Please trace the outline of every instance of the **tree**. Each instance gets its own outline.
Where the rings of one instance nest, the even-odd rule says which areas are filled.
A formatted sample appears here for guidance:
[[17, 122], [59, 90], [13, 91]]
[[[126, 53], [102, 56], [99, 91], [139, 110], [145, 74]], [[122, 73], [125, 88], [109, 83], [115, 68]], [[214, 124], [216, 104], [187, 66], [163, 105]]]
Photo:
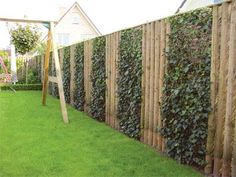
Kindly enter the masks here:
[[21, 25], [17, 25], [15, 29], [10, 30], [11, 39], [11, 43], [15, 45], [16, 49], [16, 52], [22, 55], [26, 54], [26, 53], [31, 51], [32, 50], [36, 47], [40, 37], [39, 29], [37, 27], [28, 25], [23, 26]]

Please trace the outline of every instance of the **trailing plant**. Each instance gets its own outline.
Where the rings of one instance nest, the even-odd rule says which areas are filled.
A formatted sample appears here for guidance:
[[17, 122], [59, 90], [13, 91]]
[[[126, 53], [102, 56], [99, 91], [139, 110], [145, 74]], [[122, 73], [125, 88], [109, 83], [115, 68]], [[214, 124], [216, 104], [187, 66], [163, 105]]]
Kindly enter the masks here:
[[105, 78], [106, 80], [105, 60], [105, 50], [106, 44], [105, 37], [98, 37], [93, 40], [93, 48], [92, 61], [91, 78], [92, 88], [91, 92], [91, 96], [90, 113], [94, 119], [96, 119], [100, 121], [104, 121], [105, 119], [105, 95], [106, 85]]
[[70, 76], [71, 78], [70, 71], [70, 47], [66, 47], [64, 48], [63, 61], [63, 83], [64, 89], [65, 99], [67, 103], [70, 103]]
[[81, 111], [85, 110], [84, 109], [85, 96], [84, 83], [84, 43], [79, 43], [76, 45], [75, 52], [75, 59], [74, 57], [75, 65], [75, 74], [74, 79], [75, 85], [75, 89], [73, 94], [74, 98], [74, 104], [75, 108]]
[[134, 28], [132, 29], [125, 30], [121, 32], [121, 38], [119, 48], [118, 74], [118, 117], [120, 120], [120, 128], [122, 132], [131, 137], [138, 139], [140, 138], [140, 128], [141, 106], [141, 86], [142, 64], [142, 32], [141, 28]]
[[169, 35], [169, 49], [166, 54], [168, 62], [167, 63], [167, 73], [165, 74], [164, 81], [163, 95], [161, 108], [162, 114], [162, 118], [164, 126], [161, 131], [166, 140], [166, 151], [168, 155], [180, 161], [180, 162], [201, 167], [205, 164], [204, 157], [205, 159], [208, 121], [208, 115], [211, 110], [210, 99], [210, 74], [211, 52], [211, 37], [212, 13], [210, 9], [202, 9], [176, 16], [177, 17], [170, 18], [171, 31]]

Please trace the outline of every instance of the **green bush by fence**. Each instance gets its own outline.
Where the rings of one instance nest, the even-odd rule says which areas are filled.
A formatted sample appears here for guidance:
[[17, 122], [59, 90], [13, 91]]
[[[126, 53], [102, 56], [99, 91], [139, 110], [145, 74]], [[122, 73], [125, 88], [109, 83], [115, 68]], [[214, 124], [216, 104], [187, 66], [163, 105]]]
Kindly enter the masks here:
[[104, 121], [105, 119], [105, 99], [106, 83], [105, 79], [106, 79], [105, 59], [105, 48], [106, 42], [105, 37], [98, 37], [100, 38], [95, 38], [93, 41], [93, 47], [92, 60], [91, 79], [92, 87], [91, 94], [90, 113], [92, 117], [100, 121]]
[[134, 138], [139, 139], [140, 135], [140, 128], [141, 106], [141, 86], [142, 64], [142, 32], [141, 28], [135, 28], [131, 29], [125, 30], [121, 32], [121, 38], [119, 48], [118, 74], [118, 115], [117, 115], [120, 120], [120, 128], [122, 132], [129, 136]]
[[162, 133], [166, 139], [166, 151], [168, 155], [184, 163], [200, 166], [204, 165], [205, 161], [207, 130], [208, 116], [211, 109], [210, 106], [210, 74], [211, 52], [211, 37], [212, 15], [211, 10], [208, 9], [204, 10], [199, 10], [183, 14], [170, 19], [171, 28], [171, 32], [169, 36], [169, 51], [167, 54], [168, 65], [167, 63], [167, 72], [164, 79], [164, 87], [162, 103], [162, 115], [164, 126]]
[[75, 108], [81, 111], [85, 110], [84, 109], [85, 98], [84, 83], [84, 43], [79, 43], [76, 45], [75, 52], [74, 60], [75, 62], [75, 71], [74, 75], [75, 89], [73, 94], [74, 98], [74, 104]]
[[0, 90], [11, 90], [11, 88], [12, 88], [17, 91], [18, 90], [42, 90], [42, 85], [40, 84], [18, 84], [14, 85], [4, 85], [0, 86]]

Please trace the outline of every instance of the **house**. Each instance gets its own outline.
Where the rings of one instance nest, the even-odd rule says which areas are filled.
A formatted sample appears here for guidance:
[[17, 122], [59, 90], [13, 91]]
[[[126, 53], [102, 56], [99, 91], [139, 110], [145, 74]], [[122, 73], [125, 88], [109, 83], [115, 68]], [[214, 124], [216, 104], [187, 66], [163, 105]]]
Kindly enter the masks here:
[[61, 16], [55, 28], [56, 37], [58, 45], [63, 46], [67, 45], [81, 41], [99, 36], [101, 35], [100, 31], [99, 31], [91, 20], [86, 14], [81, 7], [76, 1], [67, 11], [65, 8], [60, 8], [60, 12]]
[[179, 12], [184, 12], [192, 10], [203, 7], [213, 4], [219, 3], [225, 0], [184, 0], [182, 4], [178, 11]]

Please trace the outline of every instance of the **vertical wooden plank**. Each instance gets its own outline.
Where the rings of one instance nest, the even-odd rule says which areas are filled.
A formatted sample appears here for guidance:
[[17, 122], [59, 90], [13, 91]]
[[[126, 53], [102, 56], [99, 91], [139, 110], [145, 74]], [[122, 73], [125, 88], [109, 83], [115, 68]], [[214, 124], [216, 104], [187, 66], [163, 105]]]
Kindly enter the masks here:
[[216, 125], [215, 147], [214, 152], [214, 166], [213, 175], [217, 177], [221, 175], [222, 162], [223, 148], [222, 144], [223, 140], [223, 134], [225, 114], [226, 96], [225, 97], [226, 79], [226, 68], [228, 61], [228, 35], [229, 31], [228, 29], [229, 19], [228, 12], [229, 4], [225, 2], [222, 6], [222, 14], [221, 37], [220, 46], [221, 44], [220, 53], [220, 65], [219, 86], [219, 90], [218, 111], [218, 115]]
[[106, 55], [105, 53], [106, 60], [105, 58], [106, 62], [105, 60], [106, 74], [106, 102], [105, 100], [106, 104], [106, 109], [105, 107], [106, 112], [105, 115], [106, 115], [105, 119], [105, 123], [107, 123], [108, 119], [108, 112], [109, 108], [108, 97], [109, 92], [108, 91], [108, 35], [105, 36], [106, 40]]
[[43, 68], [44, 73], [43, 75], [44, 79], [43, 84], [42, 99], [42, 104], [45, 105], [46, 105], [46, 98], [48, 87], [48, 78], [49, 62], [50, 53], [52, 42], [51, 38], [52, 34], [51, 36], [51, 31], [49, 30], [48, 32], [47, 47], [46, 53], [44, 61], [44, 70]]
[[226, 107], [225, 126], [224, 137], [223, 158], [223, 162], [222, 177], [229, 177], [231, 173], [231, 169], [232, 151], [232, 144], [231, 146], [233, 135], [233, 126], [234, 128], [233, 121], [233, 85], [234, 81], [236, 78], [234, 77], [236, 72], [236, 1], [233, 1], [232, 4], [231, 18], [230, 25], [230, 29], [229, 50], [229, 58], [228, 67], [227, 86]]
[[[163, 79], [162, 81], [164, 86], [164, 74], [167, 74], [167, 69], [168, 61], [166, 57], [166, 53], [169, 52], [169, 35], [171, 31], [170, 23], [168, 19], [165, 19], [165, 47], [163, 56], [164, 58], [164, 70]], [[166, 141], [163, 136], [162, 145], [162, 152], [165, 152], [166, 145]], [[164, 127], [165, 126], [163, 122], [162, 123], [162, 127]], [[162, 92], [162, 88], [160, 88], [161, 90]], [[161, 116], [160, 118], [162, 119]]]
[[146, 25], [142, 25], [142, 71], [143, 69], [142, 76], [142, 92], [141, 96], [142, 94], [141, 111], [141, 119], [140, 123], [141, 131], [141, 141], [144, 142], [144, 134], [145, 128], [144, 130], [145, 124], [145, 104], [146, 100], [145, 102], [146, 96], [145, 98], [146, 94]]
[[145, 25], [146, 29], [146, 45], [145, 49], [146, 49], [145, 53], [146, 67], [146, 75], [145, 82], [146, 87], [145, 92], [146, 90], [145, 99], [145, 111], [144, 128], [144, 143], [147, 144], [148, 144], [148, 127], [149, 111], [149, 92], [150, 94], [149, 90], [150, 86], [149, 80], [150, 76], [150, 64], [149, 51], [150, 45], [149, 40], [150, 42], [150, 27], [149, 29], [150, 24], [147, 24]]
[[116, 55], [116, 33], [114, 33], [113, 36], [113, 64], [112, 68], [113, 80], [113, 101], [112, 106], [113, 104], [113, 117], [112, 115], [113, 119], [113, 128], [115, 128], [116, 119], [115, 114], [116, 116], [115, 109], [115, 99], [116, 95], [115, 91], [116, 81], [116, 73], [115, 69]]
[[75, 78], [75, 49], [76, 45], [71, 45], [70, 48], [70, 74], [71, 72], [70, 77], [71, 75], [70, 80], [70, 104], [73, 105], [74, 105], [74, 96], [75, 84], [75, 80], [74, 82]]
[[115, 118], [116, 120], [115, 127], [118, 131], [119, 127], [119, 121], [117, 117], [117, 111], [118, 107], [117, 109], [118, 103], [118, 86], [117, 82], [118, 76], [118, 68], [119, 52], [119, 44], [120, 36], [120, 32], [117, 32], [116, 35], [116, 53], [115, 68]]
[[[165, 21], [163, 20], [161, 20], [161, 32], [160, 55], [160, 69], [159, 74], [160, 72], [159, 77], [159, 105], [160, 103], [159, 107], [161, 107], [162, 98], [162, 94], [163, 82], [164, 74], [165, 70], [164, 72], [165, 60], [165, 52], [164, 54], [165, 46], [165, 41], [166, 37], [165, 30]], [[162, 148], [163, 143], [163, 139], [160, 135], [158, 142], [158, 146], [160, 151], [164, 150]], [[159, 129], [162, 128], [162, 123], [161, 114], [159, 110], [159, 114], [158, 118], [159, 117], [158, 121]]]
[[208, 119], [208, 129], [207, 146], [206, 150], [207, 148], [206, 160], [207, 164], [205, 167], [205, 173], [207, 174], [211, 174], [213, 169], [213, 159], [214, 143], [215, 125], [215, 121], [216, 101], [216, 89], [217, 85], [216, 78], [216, 74], [218, 71], [216, 67], [217, 66], [216, 62], [218, 62], [219, 58], [219, 27], [218, 10], [218, 6], [214, 6], [213, 9], [213, 16], [212, 33], [212, 37], [211, 56], [211, 103], [212, 110], [211, 112]]
[[153, 76], [154, 82], [154, 110], [153, 108], [154, 115], [153, 130], [155, 131], [153, 139], [153, 145], [156, 149], [157, 147], [157, 142], [159, 134], [159, 132], [157, 132], [159, 109], [159, 98], [158, 100], [159, 90], [158, 88], [159, 84], [159, 73], [160, 55], [160, 23], [161, 22], [157, 21], [155, 23], [155, 52], [155, 65], [154, 78]]
[[149, 108], [149, 126], [148, 143], [151, 147], [153, 144], [152, 145], [153, 140], [153, 114], [154, 102], [153, 104], [154, 96], [154, 72], [155, 68], [154, 59], [154, 34], [155, 28], [154, 23], [153, 21], [150, 25], [150, 58], [150, 75], [149, 79], [150, 85], [149, 92], [150, 90]]
[[109, 34], [108, 37], [108, 107], [109, 105], [108, 109], [109, 113], [108, 111], [108, 125], [110, 125], [111, 109], [111, 101], [110, 103], [111, 99], [110, 100], [111, 96], [111, 73], [110, 68], [111, 58], [110, 54], [111, 56], [111, 34]]

